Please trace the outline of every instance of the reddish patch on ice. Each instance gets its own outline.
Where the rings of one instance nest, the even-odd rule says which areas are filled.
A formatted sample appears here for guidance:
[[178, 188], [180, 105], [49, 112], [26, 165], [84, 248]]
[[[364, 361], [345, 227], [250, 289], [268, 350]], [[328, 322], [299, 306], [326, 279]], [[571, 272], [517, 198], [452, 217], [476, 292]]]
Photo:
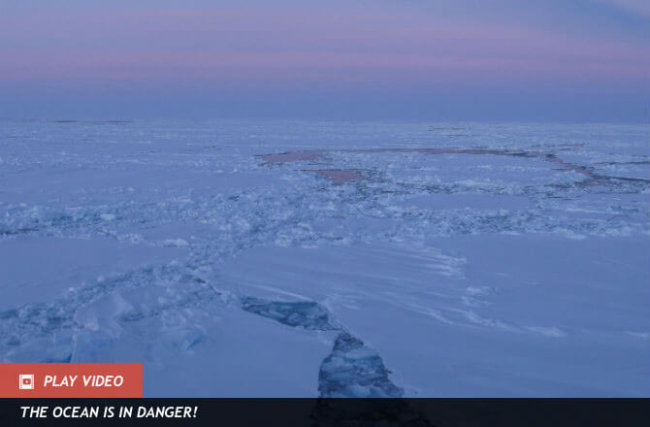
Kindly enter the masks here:
[[[569, 162], [559, 158], [556, 154], [537, 151], [531, 151], [488, 149], [477, 148], [473, 149], [453, 148], [378, 148], [372, 149], [316, 150], [310, 150], [260, 155], [267, 165], [271, 165], [299, 161], [312, 161], [324, 157], [328, 152], [369, 153], [421, 153], [433, 155], [444, 154], [457, 154], [490, 155], [531, 158], [537, 158], [558, 165], [564, 170], [576, 172], [589, 178], [591, 185], [612, 185], [619, 181], [629, 181], [650, 183], [647, 179], [601, 175], [594, 172], [590, 168]], [[358, 170], [348, 169], [350, 170], [307, 170], [311, 172], [321, 174], [336, 183], [341, 183], [353, 180], [366, 179]]]

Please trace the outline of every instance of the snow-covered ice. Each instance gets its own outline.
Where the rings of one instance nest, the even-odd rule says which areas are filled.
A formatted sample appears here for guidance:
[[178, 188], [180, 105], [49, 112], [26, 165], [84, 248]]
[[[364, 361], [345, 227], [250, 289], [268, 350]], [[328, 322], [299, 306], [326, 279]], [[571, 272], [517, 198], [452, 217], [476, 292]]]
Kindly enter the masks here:
[[650, 396], [650, 125], [614, 125], [253, 121], [156, 122], [14, 121], [0, 121], [0, 354], [3, 361], [144, 362], [146, 396]]

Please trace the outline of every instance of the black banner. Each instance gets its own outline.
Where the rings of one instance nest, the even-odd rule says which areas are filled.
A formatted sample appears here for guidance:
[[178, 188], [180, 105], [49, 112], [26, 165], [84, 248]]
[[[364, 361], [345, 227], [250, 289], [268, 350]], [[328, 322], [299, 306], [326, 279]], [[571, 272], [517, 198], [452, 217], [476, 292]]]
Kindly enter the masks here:
[[0, 399], [0, 426], [27, 425], [125, 425], [199, 425], [222, 426], [265, 426], [269, 425], [300, 426], [495, 426], [650, 426], [650, 399], [191, 399]]

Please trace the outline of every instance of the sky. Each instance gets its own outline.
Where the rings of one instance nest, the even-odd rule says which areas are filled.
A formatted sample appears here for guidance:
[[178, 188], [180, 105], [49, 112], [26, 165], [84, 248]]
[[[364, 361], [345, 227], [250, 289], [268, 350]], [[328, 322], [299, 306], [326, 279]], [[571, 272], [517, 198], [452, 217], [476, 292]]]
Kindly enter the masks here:
[[650, 2], [643, 0], [385, 0], [263, 0], [110, 0], [0, 0], [0, 118], [257, 118], [375, 120], [587, 121], [648, 122], [650, 94]]

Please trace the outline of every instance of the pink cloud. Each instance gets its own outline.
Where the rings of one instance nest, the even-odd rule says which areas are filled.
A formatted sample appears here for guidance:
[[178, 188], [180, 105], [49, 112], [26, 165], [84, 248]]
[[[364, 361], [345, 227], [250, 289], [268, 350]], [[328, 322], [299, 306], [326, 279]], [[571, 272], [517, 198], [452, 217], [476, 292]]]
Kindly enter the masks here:
[[107, 11], [103, 13], [82, 9], [68, 14], [28, 13], [10, 13], [0, 19], [0, 39], [16, 41], [0, 45], [0, 78], [24, 79], [53, 78], [65, 79], [86, 78], [132, 79], [137, 78], [172, 79], [210, 79], [224, 82], [250, 80], [255, 82], [306, 81], [354, 82], [371, 81], [389, 83], [397, 77], [411, 80], [409, 84], [428, 84], [432, 82], [467, 82], [492, 79], [501, 82], [512, 78], [573, 80], [586, 78], [601, 82], [629, 80], [637, 83], [647, 78], [650, 70], [650, 48], [644, 45], [574, 37], [526, 28], [480, 26], [436, 21], [406, 12], [395, 14], [378, 13], [316, 14], [307, 10], [246, 10]]

